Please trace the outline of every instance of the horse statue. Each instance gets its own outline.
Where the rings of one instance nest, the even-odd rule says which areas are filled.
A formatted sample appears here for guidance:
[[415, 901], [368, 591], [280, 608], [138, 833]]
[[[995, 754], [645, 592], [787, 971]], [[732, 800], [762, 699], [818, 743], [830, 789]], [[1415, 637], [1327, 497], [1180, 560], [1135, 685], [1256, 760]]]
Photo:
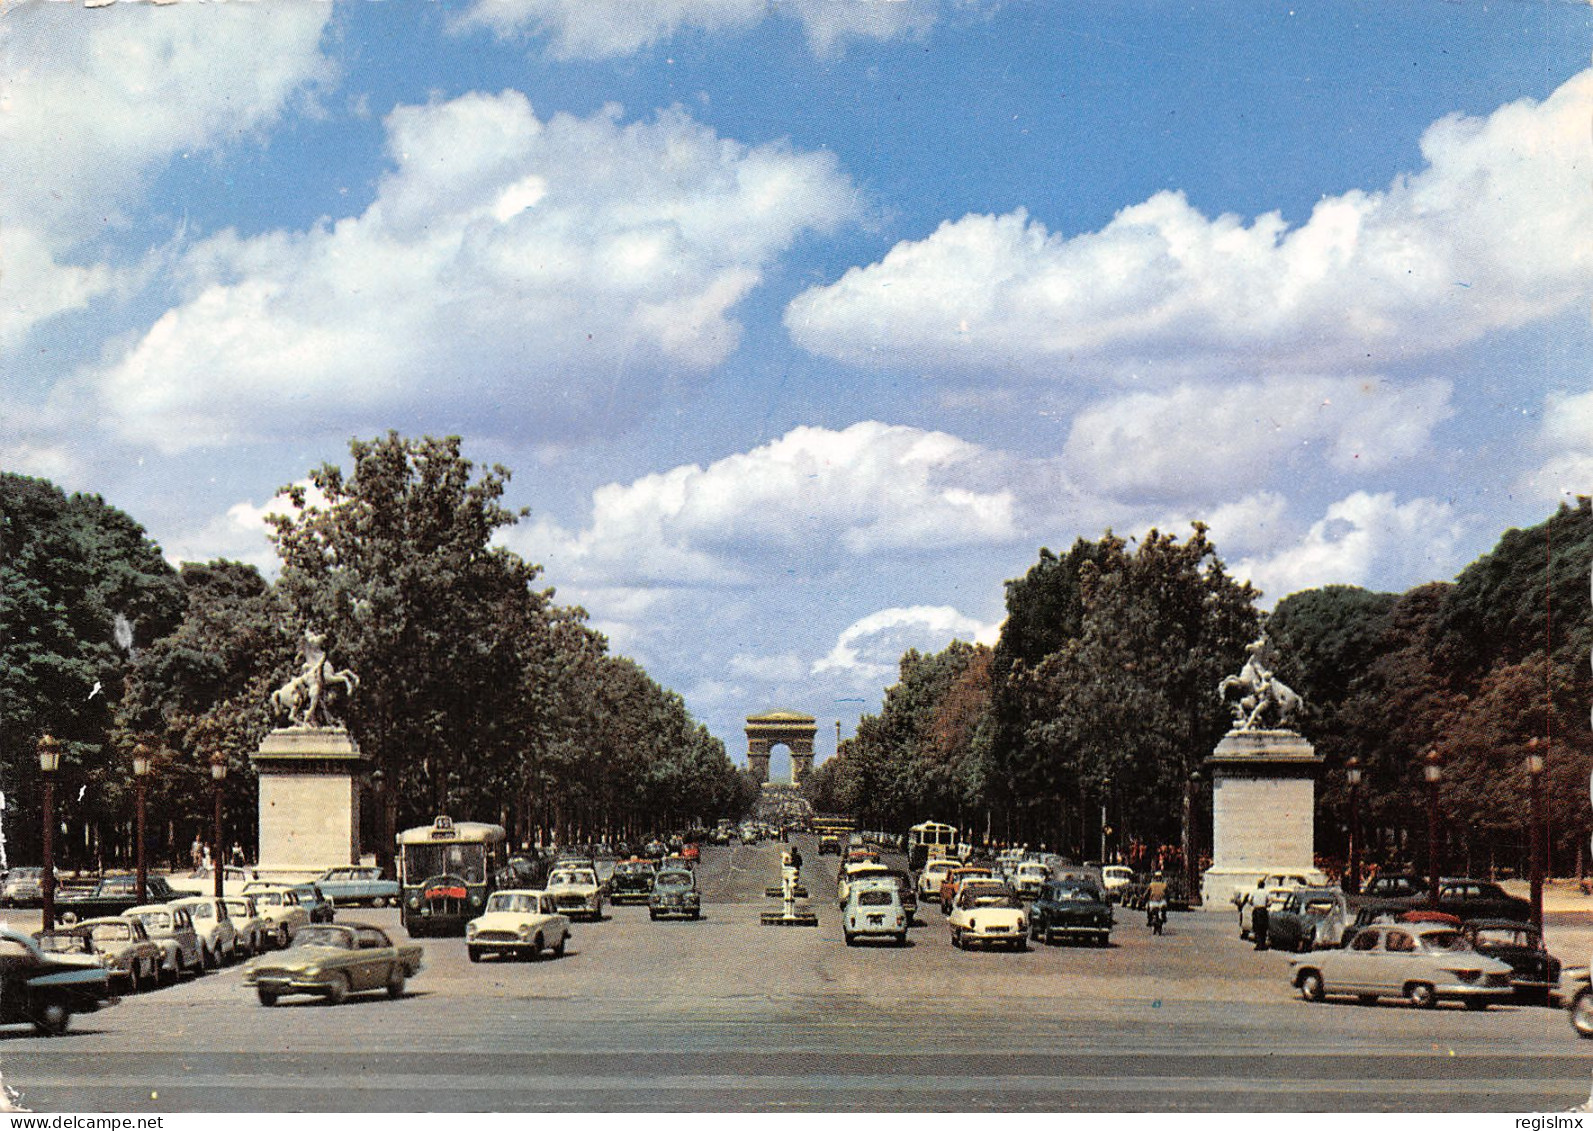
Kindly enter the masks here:
[[1261, 658], [1270, 644], [1264, 631], [1259, 638], [1246, 646], [1247, 660], [1238, 675], [1225, 677], [1218, 685], [1218, 694], [1230, 707], [1234, 716], [1234, 731], [1250, 731], [1264, 726], [1285, 727], [1303, 712], [1304, 702], [1300, 695], [1273, 674]]
[[359, 687], [358, 677], [350, 670], [337, 670], [327, 658], [324, 645], [324, 634], [307, 630], [303, 646], [305, 661], [298, 674], [272, 693], [270, 700], [274, 713], [287, 716], [290, 728], [341, 727], [345, 720], [334, 715], [328, 704], [328, 690], [333, 684], [342, 686], [344, 697], [352, 696]]

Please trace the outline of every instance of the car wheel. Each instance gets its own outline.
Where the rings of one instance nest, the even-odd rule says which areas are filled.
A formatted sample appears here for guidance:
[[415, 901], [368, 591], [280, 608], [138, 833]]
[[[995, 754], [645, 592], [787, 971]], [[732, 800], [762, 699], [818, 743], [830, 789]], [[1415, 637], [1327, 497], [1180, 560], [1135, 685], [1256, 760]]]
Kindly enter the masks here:
[[390, 974], [385, 988], [388, 996], [395, 999], [401, 997], [405, 991], [406, 981], [402, 968], [394, 967]]
[[693, 921], [697, 921], [700, 920], [701, 915], [700, 911], [693, 911], [690, 915], [690, 919]]
[[1486, 1011], [1490, 1003], [1487, 999], [1479, 998], [1468, 998], [1464, 1000], [1465, 1008], [1472, 1011]]
[[964, 945], [960, 932], [953, 930], [951, 936], [951, 943], [954, 949], [962, 949]]
[[843, 932], [845, 944], [849, 947], [855, 946], [855, 936], [849, 932]]
[[1308, 970], [1302, 974], [1299, 983], [1301, 995], [1306, 1001], [1319, 1002], [1325, 999], [1325, 987], [1320, 972], [1313, 970]]
[[261, 1005], [265, 1007], [274, 1007], [280, 998], [276, 991], [261, 986], [257, 988], [257, 996]]
[[1096, 941], [1098, 947], [1105, 948], [1109, 946], [1109, 933], [1103, 932], [1097, 936]]
[[177, 982], [179, 978], [179, 974], [175, 964], [169, 968], [162, 963], [158, 977], [158, 981], [163, 984], [173, 984]]
[[654, 921], [658, 920], [659, 916], [658, 912], [650, 909], [649, 914], [650, 920]]
[[40, 1008], [33, 1020], [36, 1031], [45, 1036], [59, 1036], [67, 1031], [70, 1021], [70, 1011], [64, 1003], [57, 1001], [47, 1001]]
[[1584, 989], [1575, 996], [1569, 1008], [1569, 1017], [1572, 1028], [1580, 1038], [1593, 1039], [1593, 990]]
[[129, 975], [129, 993], [133, 995], [140, 993], [143, 988], [143, 983], [138, 965], [136, 963], [130, 968]]
[[482, 956], [482, 951], [477, 947], [468, 945], [467, 950], [469, 961], [473, 963], [480, 963]]
[[568, 935], [562, 935], [552, 949], [552, 953], [555, 958], [561, 958], [565, 956]]
[[1019, 952], [1026, 952], [1028, 948], [1027, 938], [1019, 936], [1015, 944], [1014, 949]]
[[216, 969], [221, 965], [219, 951], [201, 947], [199, 969], [204, 970]]
[[334, 974], [328, 983], [324, 992], [324, 1000], [329, 1005], [337, 1005], [342, 1003], [346, 998], [348, 991], [348, 982], [341, 974]]
[[528, 952], [528, 959], [534, 961], [539, 959], [544, 945], [542, 934], [537, 934], [533, 939]]
[[1427, 983], [1415, 982], [1407, 986], [1405, 994], [1408, 1001], [1415, 1007], [1421, 1009], [1430, 1009], [1436, 1005], [1436, 997], [1433, 987]]
[[288, 946], [289, 940], [289, 932], [286, 924], [279, 926], [276, 936], [276, 945], [278, 949], [284, 949]]
[[896, 941], [897, 946], [904, 947], [907, 945], [908, 937], [907, 931], [904, 930], [896, 935]]
[[1374, 994], [1362, 994], [1357, 997], [1358, 1003], [1364, 1006], [1371, 1006], [1376, 1004], [1378, 1000], [1378, 996]]

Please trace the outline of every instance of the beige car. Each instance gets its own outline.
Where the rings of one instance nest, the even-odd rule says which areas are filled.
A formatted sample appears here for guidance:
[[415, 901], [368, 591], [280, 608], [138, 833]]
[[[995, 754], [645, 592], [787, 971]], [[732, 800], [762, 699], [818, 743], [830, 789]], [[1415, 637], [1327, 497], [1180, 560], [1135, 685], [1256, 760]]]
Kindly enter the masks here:
[[873, 861], [862, 861], [845, 865], [840, 872], [837, 885], [837, 903], [842, 909], [846, 906], [851, 887], [859, 880], [866, 878], [876, 878], [888, 875], [890, 869], [884, 865]]
[[961, 866], [959, 861], [949, 858], [928, 861], [921, 873], [918, 882], [918, 894], [920, 902], [939, 902], [942, 883], [950, 871]]
[[266, 924], [266, 936], [277, 948], [286, 948], [294, 932], [310, 922], [309, 912], [300, 904], [297, 893], [287, 886], [258, 883], [249, 884], [244, 893], [253, 899], [257, 911]]
[[484, 914], [466, 924], [465, 935], [469, 960], [477, 963], [485, 955], [494, 954], [535, 960], [546, 948], [556, 957], [563, 957], [569, 936], [570, 919], [557, 910], [554, 897], [545, 890], [501, 890], [489, 896]]
[[229, 895], [224, 900], [229, 918], [235, 929], [238, 953], [251, 957], [265, 949], [268, 939], [274, 938], [274, 928], [258, 913], [253, 896]]
[[958, 895], [948, 920], [953, 948], [969, 949], [976, 945], [1004, 945], [1020, 951], [1027, 950], [1027, 915], [1020, 900], [1009, 889], [991, 884], [968, 883]]

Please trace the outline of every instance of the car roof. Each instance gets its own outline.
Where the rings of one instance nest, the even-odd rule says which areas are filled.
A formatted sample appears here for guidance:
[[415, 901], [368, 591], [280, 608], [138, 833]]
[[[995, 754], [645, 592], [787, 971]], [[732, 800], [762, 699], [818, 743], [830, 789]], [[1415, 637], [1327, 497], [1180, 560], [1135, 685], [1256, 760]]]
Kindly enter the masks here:
[[1475, 928], [1483, 928], [1502, 929], [1507, 928], [1532, 931], [1536, 933], [1540, 933], [1537, 928], [1530, 923], [1515, 919], [1501, 918], [1470, 919], [1465, 925]]

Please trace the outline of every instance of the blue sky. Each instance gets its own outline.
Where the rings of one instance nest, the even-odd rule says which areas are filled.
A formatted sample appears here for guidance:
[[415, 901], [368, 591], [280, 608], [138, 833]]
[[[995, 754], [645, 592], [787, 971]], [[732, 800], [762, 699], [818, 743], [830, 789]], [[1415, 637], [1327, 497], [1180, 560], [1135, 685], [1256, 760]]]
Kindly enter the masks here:
[[102, 494], [144, 523], [173, 560], [231, 556], [273, 567], [261, 520], [278, 490], [362, 435], [459, 432], [473, 458], [514, 468], [511, 499], [533, 515], [504, 538], [741, 755], [743, 716], [779, 705], [819, 717], [821, 753], [877, 703], [903, 649], [995, 637], [1004, 581], [1028, 568], [1039, 546], [1206, 520], [1227, 563], [1276, 598], [1327, 582], [1397, 589], [1455, 573], [1506, 530], [1593, 488], [1590, 7], [1567, 0], [1141, 4], [936, 0], [640, 0], [78, 5], [34, 0], [0, 14], [0, 466]]

